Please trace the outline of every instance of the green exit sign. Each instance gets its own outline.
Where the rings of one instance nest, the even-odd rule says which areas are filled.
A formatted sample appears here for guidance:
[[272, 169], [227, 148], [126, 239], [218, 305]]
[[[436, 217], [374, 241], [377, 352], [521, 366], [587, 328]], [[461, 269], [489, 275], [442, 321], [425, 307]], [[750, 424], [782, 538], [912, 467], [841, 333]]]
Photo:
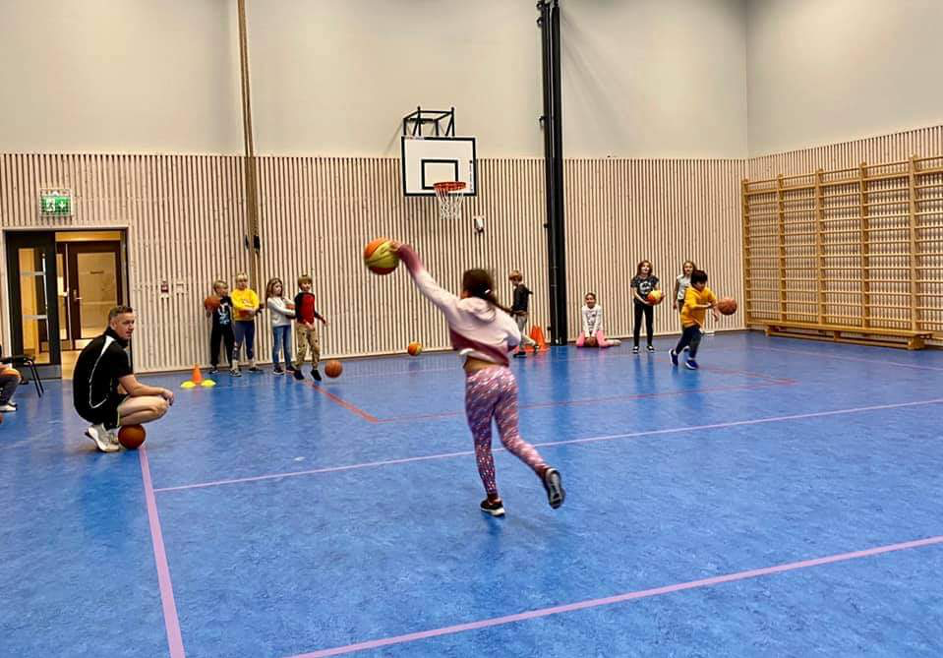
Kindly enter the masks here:
[[72, 195], [71, 190], [41, 190], [41, 214], [44, 216], [72, 216]]

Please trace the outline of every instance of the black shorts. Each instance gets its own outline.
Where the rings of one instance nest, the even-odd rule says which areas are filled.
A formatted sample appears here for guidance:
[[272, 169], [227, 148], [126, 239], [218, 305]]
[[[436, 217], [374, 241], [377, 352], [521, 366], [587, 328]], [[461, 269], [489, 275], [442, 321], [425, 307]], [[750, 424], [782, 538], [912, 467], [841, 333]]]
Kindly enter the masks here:
[[94, 425], [102, 424], [108, 429], [113, 429], [119, 426], [119, 414], [118, 407], [128, 396], [115, 393], [103, 404], [94, 408], [77, 408], [76, 410], [83, 419]]

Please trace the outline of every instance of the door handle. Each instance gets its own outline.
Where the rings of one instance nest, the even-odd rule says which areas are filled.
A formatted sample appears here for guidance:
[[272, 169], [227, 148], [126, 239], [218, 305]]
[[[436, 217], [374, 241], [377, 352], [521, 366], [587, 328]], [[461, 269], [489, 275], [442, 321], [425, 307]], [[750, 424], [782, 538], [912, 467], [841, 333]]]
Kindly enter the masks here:
[[73, 301], [81, 301], [82, 297], [77, 293], [80, 292], [76, 289], [72, 289], [72, 295]]

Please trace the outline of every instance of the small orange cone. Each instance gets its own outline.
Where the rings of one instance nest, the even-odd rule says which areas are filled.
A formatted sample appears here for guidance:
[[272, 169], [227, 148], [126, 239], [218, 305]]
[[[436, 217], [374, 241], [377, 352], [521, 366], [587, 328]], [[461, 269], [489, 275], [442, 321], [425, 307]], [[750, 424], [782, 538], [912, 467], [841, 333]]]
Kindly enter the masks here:
[[543, 352], [549, 350], [541, 327], [537, 325], [532, 327], [530, 334], [531, 339], [537, 343], [537, 351]]
[[203, 381], [202, 373], [198, 365], [194, 365], [192, 375], [191, 381], [196, 385], [200, 385]]

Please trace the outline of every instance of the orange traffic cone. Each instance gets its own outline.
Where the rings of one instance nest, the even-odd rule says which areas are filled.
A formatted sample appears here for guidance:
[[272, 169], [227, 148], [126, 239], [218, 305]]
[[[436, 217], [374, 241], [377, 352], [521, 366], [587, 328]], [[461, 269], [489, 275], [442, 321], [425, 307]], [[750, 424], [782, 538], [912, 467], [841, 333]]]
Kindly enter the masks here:
[[543, 352], [549, 349], [545, 340], [543, 332], [540, 326], [536, 325], [531, 328], [530, 336], [537, 344], [537, 351]]
[[203, 379], [201, 371], [198, 365], [194, 365], [191, 380], [194, 384], [199, 385], [203, 382]]

